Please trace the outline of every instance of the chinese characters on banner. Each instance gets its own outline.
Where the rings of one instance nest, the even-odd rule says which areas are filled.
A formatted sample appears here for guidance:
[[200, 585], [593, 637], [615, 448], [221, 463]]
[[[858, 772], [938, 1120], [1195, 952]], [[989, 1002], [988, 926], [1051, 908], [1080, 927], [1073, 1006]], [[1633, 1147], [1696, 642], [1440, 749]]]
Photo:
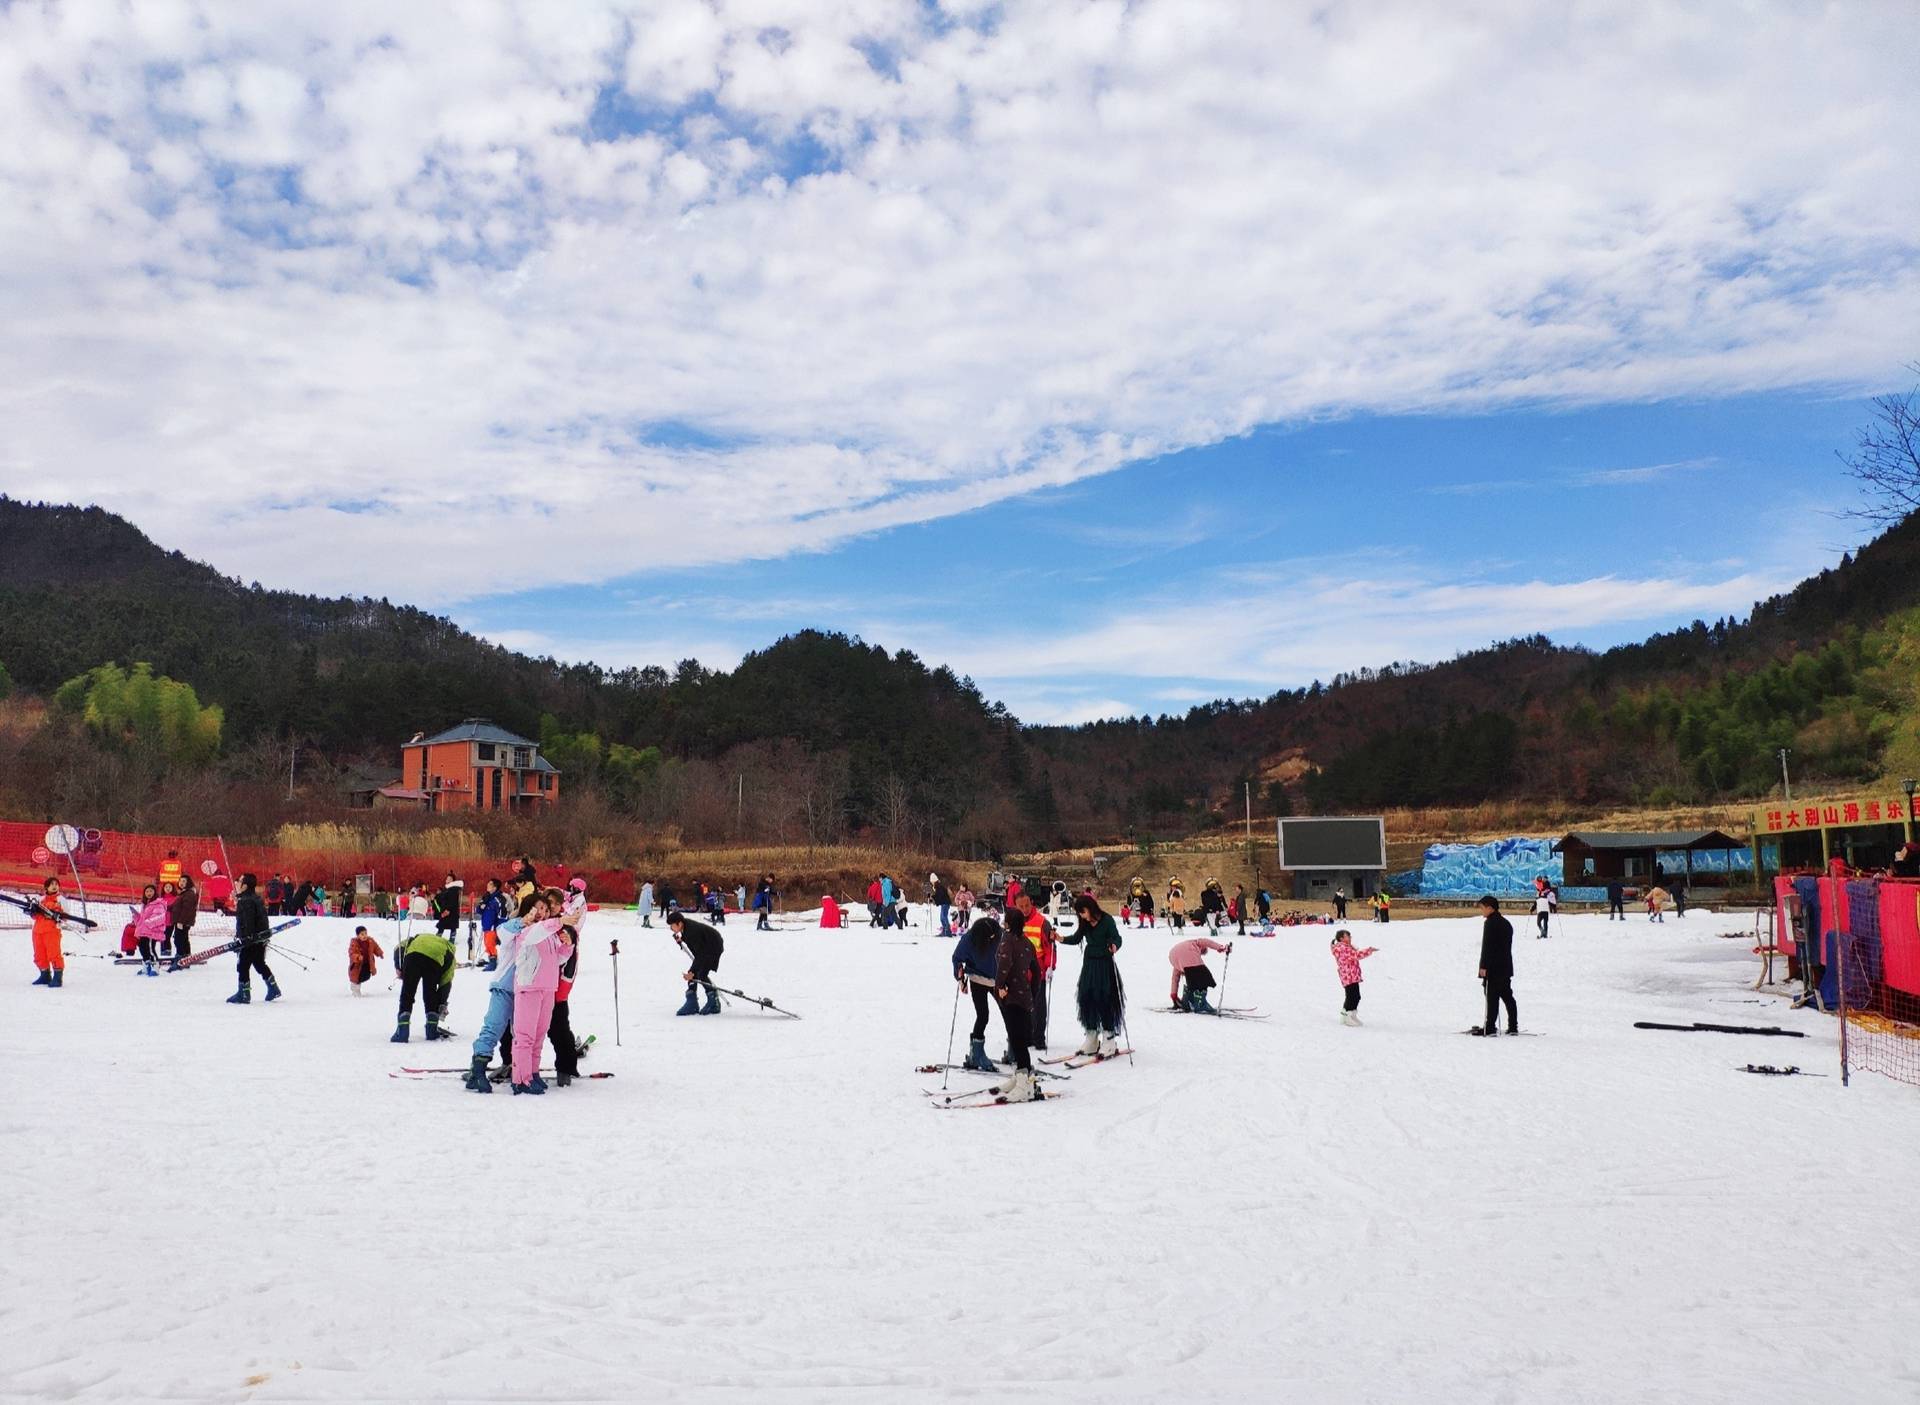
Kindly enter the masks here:
[[1907, 818], [1904, 796], [1884, 800], [1873, 799], [1823, 802], [1796, 807], [1772, 807], [1756, 812], [1754, 829], [1759, 833], [1776, 834], [1798, 830], [1817, 831], [1821, 829], [1863, 824], [1900, 823]]

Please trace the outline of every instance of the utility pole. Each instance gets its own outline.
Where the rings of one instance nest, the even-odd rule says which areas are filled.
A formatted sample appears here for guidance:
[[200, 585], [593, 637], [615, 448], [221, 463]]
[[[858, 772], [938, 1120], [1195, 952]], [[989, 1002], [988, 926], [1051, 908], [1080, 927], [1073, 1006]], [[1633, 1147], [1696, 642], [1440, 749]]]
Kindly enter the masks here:
[[1790, 802], [1792, 798], [1790, 779], [1788, 769], [1789, 748], [1781, 747], [1777, 752], [1780, 762], [1782, 772], [1784, 799]]
[[742, 772], [737, 778], [736, 834], [736, 838], [741, 837], [743, 822], [744, 792], [744, 776]]
[[290, 802], [294, 799], [295, 777], [295, 767], [297, 756], [297, 742], [290, 741], [289, 776], [287, 798]]

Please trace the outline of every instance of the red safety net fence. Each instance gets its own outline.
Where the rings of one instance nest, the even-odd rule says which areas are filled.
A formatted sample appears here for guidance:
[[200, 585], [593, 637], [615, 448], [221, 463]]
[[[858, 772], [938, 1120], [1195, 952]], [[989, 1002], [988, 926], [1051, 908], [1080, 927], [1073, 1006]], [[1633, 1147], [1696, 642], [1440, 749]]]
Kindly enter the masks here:
[[[230, 910], [233, 879], [240, 873], [256, 873], [263, 889], [274, 874], [326, 886], [329, 910], [336, 912], [358, 875], [370, 875], [375, 889], [391, 894], [421, 883], [437, 890], [450, 871], [465, 883], [469, 908], [490, 877], [505, 877], [513, 864], [506, 858], [475, 859], [352, 851], [290, 850], [269, 846], [224, 843], [219, 836], [138, 834], [77, 826], [66, 827], [0, 820], [0, 890], [37, 893], [47, 876], [61, 878], [68, 908], [77, 911], [76, 897], [118, 904], [136, 899], [146, 883], [157, 883], [172, 862], [196, 879], [205, 909]], [[635, 875], [621, 870], [584, 871], [594, 903], [623, 904], [635, 901]], [[541, 881], [563, 887], [580, 869], [534, 856]], [[0, 922], [19, 912], [0, 904]]]
[[1920, 880], [1890, 879], [1829, 880], [1822, 886], [1840, 890], [1828, 938], [1838, 1012], [1841, 1018], [1841, 1054], [1843, 1081], [1854, 1071], [1872, 1072], [1920, 1086]]

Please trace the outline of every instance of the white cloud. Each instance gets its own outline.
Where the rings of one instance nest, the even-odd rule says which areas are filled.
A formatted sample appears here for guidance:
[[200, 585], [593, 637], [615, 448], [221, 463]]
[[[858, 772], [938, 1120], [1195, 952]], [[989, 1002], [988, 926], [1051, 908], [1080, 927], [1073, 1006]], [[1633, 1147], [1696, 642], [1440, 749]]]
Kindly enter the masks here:
[[1909, 358], [1920, 315], [1920, 188], [1903, 177], [1920, 107], [1900, 8], [1348, 5], [1308, 10], [1241, 0], [926, 7], [917, 0], [667, 0], [594, 8], [471, 4], [453, 25], [435, 7], [340, 4], [12, 6], [0, 16], [0, 263], [0, 489], [123, 509], [163, 540], [244, 576], [443, 603], [485, 591], [824, 547], [859, 532], [946, 515], [1276, 421], [1315, 414], [1882, 384]]

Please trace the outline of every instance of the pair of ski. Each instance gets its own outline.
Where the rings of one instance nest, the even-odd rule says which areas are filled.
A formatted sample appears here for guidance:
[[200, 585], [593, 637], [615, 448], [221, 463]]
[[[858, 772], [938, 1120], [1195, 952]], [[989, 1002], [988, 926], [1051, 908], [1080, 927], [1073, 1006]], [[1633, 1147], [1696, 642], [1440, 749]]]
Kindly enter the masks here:
[[1258, 1020], [1269, 1018], [1269, 1014], [1259, 1012], [1256, 1007], [1224, 1007], [1202, 1012], [1189, 1011], [1186, 1007], [1177, 1005], [1168, 1007], [1151, 1007], [1159, 1013], [1182, 1014], [1198, 1013], [1210, 1017], [1217, 1017], [1233, 1019]]
[[1101, 1063], [1130, 1057], [1133, 1051], [1129, 1048], [1121, 1048], [1110, 1054], [1097, 1054], [1087, 1055], [1076, 1052], [1059, 1057], [1042, 1059], [1040, 1063], [1047, 1066], [1060, 1066], [1070, 1069], [1079, 1069], [1093, 1066]]
[[1633, 1026], [1638, 1029], [1659, 1030], [1682, 1032], [1712, 1032], [1798, 1038], [1805, 1037], [1802, 1031], [1784, 1029], [1776, 1026], [1767, 1027], [1743, 1026], [1702, 1022], [1682, 1024], [1636, 1021]]
[[[953, 1071], [978, 1074], [989, 1077], [1003, 1077], [1012, 1071], [1012, 1064], [997, 1065], [992, 1071], [971, 1068], [963, 1064], [937, 1063], [917, 1066], [915, 1072], [926, 1074]], [[1037, 1069], [1032, 1070], [1037, 1080], [1068, 1081], [1071, 1075]]]
[[739, 990], [731, 990], [717, 986], [709, 981], [701, 980], [699, 984], [714, 994], [735, 999], [796, 1020], [802, 1018], [797, 1014], [779, 1007], [769, 1000], [750, 996]]
[[78, 914], [50, 910], [37, 900], [19, 898], [11, 894], [0, 893], [0, 900], [33, 916], [51, 919], [63, 925], [72, 925], [87, 930], [96, 929], [100, 924], [96, 921]]
[[[404, 1067], [388, 1075], [392, 1078], [406, 1078], [419, 1079], [435, 1076], [459, 1074], [464, 1075], [470, 1073], [472, 1069], [465, 1067]], [[606, 1070], [574, 1074], [575, 1079], [611, 1079], [615, 1074]], [[555, 1074], [555, 1069], [549, 1067], [538, 1070], [542, 1076]]]
[[[202, 964], [216, 957], [237, 952], [243, 944], [240, 939], [236, 938], [225, 943], [195, 952], [177, 963], [184, 969]], [[301, 919], [296, 917], [271, 925], [268, 940], [300, 924]]]

